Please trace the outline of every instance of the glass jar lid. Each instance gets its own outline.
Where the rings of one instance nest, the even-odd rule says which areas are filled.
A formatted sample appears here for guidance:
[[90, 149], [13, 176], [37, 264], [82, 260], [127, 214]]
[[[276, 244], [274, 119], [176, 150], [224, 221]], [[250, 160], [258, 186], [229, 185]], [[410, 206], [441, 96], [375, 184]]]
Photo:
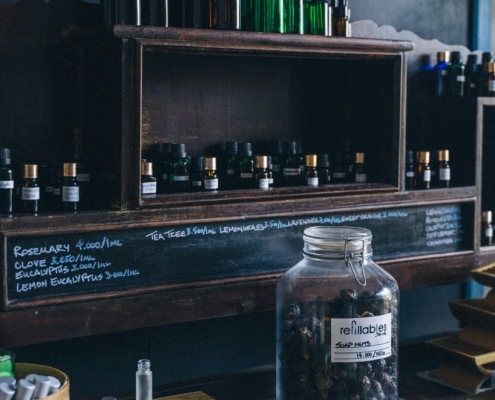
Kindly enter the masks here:
[[371, 246], [372, 234], [368, 229], [355, 227], [348, 227], [346, 226], [340, 227], [317, 226], [319, 227], [311, 227], [304, 230], [304, 251], [306, 254], [325, 257], [325, 254], [334, 259], [336, 252], [344, 254], [345, 252], [360, 253], [367, 257], [372, 256], [372, 250]]

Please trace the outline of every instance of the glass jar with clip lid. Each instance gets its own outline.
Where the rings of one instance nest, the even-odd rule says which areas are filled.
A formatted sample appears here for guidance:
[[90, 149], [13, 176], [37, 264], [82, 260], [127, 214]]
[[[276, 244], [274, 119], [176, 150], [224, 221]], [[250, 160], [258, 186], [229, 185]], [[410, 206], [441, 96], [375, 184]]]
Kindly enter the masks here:
[[304, 258], [281, 277], [277, 286], [277, 400], [302, 399], [360, 399], [377, 398], [391, 400], [398, 400], [397, 356], [399, 291], [395, 279], [372, 261], [372, 233], [367, 229], [352, 227], [330, 227], [322, 226], [309, 228], [304, 231]]

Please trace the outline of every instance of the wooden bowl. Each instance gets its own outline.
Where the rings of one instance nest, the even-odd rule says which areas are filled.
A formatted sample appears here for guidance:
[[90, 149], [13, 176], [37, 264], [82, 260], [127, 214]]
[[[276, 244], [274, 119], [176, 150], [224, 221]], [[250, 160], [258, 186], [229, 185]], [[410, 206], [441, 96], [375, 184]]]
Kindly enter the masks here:
[[63, 372], [57, 369], [48, 366], [33, 364], [25, 363], [21, 363], [15, 362], [15, 378], [20, 379], [24, 378], [31, 373], [48, 376], [52, 376], [56, 378], [60, 381], [61, 385], [58, 391], [50, 395], [45, 398], [47, 400], [70, 400], [69, 389], [69, 379], [67, 375]]

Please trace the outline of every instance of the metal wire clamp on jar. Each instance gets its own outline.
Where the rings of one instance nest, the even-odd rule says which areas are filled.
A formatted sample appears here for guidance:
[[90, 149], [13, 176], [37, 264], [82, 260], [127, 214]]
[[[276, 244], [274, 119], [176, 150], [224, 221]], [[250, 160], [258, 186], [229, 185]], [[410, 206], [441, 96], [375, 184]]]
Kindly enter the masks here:
[[302, 399], [324, 399], [335, 400], [379, 398], [385, 400], [398, 400], [397, 360], [398, 316], [399, 291], [396, 280], [372, 261], [371, 233], [368, 229], [349, 227], [312, 227], [304, 231], [304, 258], [282, 276], [277, 286], [277, 400]]

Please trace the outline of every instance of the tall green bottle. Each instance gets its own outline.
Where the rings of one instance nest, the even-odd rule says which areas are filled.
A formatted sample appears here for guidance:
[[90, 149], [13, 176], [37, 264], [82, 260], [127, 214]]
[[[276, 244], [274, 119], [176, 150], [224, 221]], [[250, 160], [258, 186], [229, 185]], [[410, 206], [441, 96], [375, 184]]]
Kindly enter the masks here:
[[332, 23], [332, 9], [327, 0], [305, 0], [305, 33], [309, 34], [331, 36], [332, 30], [331, 21]]
[[300, 34], [304, 34], [305, 28], [304, 5], [304, 0], [281, 0], [283, 3], [282, 26], [282, 33]]
[[263, 24], [263, 32], [273, 32], [282, 33], [284, 32], [283, 27], [284, 4], [284, 0], [263, 0], [264, 13]]

